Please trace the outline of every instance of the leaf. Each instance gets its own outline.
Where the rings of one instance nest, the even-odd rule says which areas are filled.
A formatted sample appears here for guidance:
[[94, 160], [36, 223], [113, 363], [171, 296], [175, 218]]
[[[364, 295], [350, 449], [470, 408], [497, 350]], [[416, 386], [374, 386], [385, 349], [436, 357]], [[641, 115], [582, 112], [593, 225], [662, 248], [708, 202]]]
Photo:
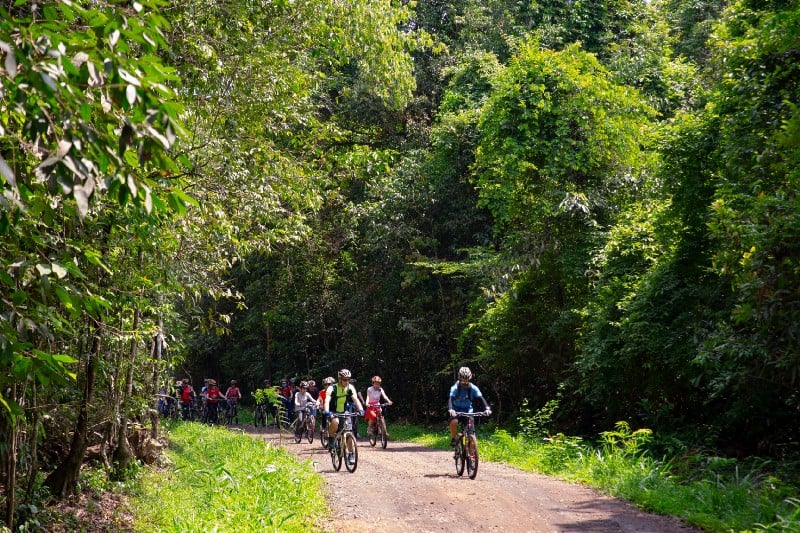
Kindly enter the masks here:
[[9, 77], [13, 80], [17, 73], [17, 65], [13, 46], [3, 41], [0, 41], [0, 50], [6, 53], [5, 64], [5, 69]]
[[0, 154], [0, 174], [5, 178], [6, 182], [14, 188], [17, 188], [16, 179], [14, 173], [12, 170]]
[[135, 104], [137, 96], [136, 88], [130, 83], [126, 88], [126, 98], [129, 104], [132, 106]]

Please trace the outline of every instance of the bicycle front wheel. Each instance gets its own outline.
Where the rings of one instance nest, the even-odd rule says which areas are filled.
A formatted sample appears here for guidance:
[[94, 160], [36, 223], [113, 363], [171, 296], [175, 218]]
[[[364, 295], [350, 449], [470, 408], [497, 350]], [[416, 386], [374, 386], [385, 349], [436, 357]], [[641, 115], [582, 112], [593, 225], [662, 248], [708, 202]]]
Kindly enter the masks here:
[[314, 437], [314, 422], [311, 420], [309, 420], [306, 427], [306, 435], [307, 441], [309, 444], [313, 443]]
[[456, 472], [458, 476], [462, 476], [464, 472], [465, 466], [465, 451], [462, 437], [459, 437], [455, 450], [454, 456], [455, 462]]
[[478, 454], [477, 440], [474, 435], [470, 435], [467, 442], [467, 450], [466, 457], [468, 477], [474, 480], [477, 474], [479, 461]]
[[388, 442], [387, 436], [385, 430], [381, 430], [380, 434], [381, 444], [381, 445], [384, 450], [387, 446]]
[[350, 432], [344, 434], [344, 443], [342, 451], [345, 456], [345, 462], [346, 468], [349, 472], [354, 473], [357, 467], [358, 453], [357, 442], [355, 436]]
[[335, 439], [334, 448], [335, 449], [331, 450], [332, 464], [335, 471], [340, 471], [342, 464], [343, 453], [341, 440], [338, 436], [336, 437], [328, 437]]

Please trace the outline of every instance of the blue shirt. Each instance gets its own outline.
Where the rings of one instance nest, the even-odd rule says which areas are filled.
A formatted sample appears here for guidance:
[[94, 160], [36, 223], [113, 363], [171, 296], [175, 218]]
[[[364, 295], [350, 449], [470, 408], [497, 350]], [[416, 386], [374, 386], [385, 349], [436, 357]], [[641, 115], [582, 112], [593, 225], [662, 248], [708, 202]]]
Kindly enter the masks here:
[[458, 412], [464, 412], [473, 413], [473, 400], [476, 398], [482, 398], [482, 394], [479, 388], [471, 382], [468, 388], [461, 388], [459, 382], [457, 382], [450, 388], [450, 397], [452, 400], [453, 409]]

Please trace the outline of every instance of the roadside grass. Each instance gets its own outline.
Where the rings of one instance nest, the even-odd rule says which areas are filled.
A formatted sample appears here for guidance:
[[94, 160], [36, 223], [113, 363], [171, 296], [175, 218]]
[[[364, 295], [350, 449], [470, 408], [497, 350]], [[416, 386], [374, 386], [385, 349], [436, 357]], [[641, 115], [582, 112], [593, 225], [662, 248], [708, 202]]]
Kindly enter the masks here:
[[[774, 465], [766, 461], [742, 463], [732, 459], [696, 456], [671, 459], [658, 459], [651, 456], [646, 446], [652, 436], [648, 430], [631, 431], [626, 423], [619, 423], [614, 431], [604, 432], [597, 442], [589, 443], [573, 436], [513, 435], [504, 430], [482, 426], [478, 431], [481, 460], [505, 463], [520, 469], [555, 476], [571, 482], [589, 485], [606, 494], [623, 498], [648, 511], [678, 517], [688, 523], [712, 532], [800, 532], [800, 489], [776, 476]], [[445, 426], [425, 428], [401, 424], [390, 424], [391, 439], [407, 441], [442, 449], [449, 449], [449, 432]]]
[[136, 481], [130, 504], [134, 517], [135, 531], [183, 532], [188, 531], [260, 531], [301, 532], [330, 515], [323, 493], [324, 482], [309, 462], [301, 463], [295, 457], [256, 439], [221, 428], [192, 423], [177, 423], [169, 429], [170, 446], [166, 453], [169, 464], [165, 470], [143, 469]]

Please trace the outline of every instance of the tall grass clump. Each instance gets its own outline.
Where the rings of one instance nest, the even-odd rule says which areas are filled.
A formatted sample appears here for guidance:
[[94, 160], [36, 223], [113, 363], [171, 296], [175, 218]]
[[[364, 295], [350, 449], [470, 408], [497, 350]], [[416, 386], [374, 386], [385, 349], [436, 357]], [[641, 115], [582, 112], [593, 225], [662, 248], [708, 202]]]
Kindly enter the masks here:
[[298, 532], [307, 530], [310, 525], [329, 514], [323, 493], [323, 482], [310, 463], [301, 463], [294, 457], [261, 441], [219, 428], [190, 423], [175, 425], [169, 436], [171, 442], [166, 456], [171, 464], [165, 472], [150, 471], [140, 478], [132, 501], [135, 529], [139, 531], [179, 532], [194, 531], [264, 531]]

